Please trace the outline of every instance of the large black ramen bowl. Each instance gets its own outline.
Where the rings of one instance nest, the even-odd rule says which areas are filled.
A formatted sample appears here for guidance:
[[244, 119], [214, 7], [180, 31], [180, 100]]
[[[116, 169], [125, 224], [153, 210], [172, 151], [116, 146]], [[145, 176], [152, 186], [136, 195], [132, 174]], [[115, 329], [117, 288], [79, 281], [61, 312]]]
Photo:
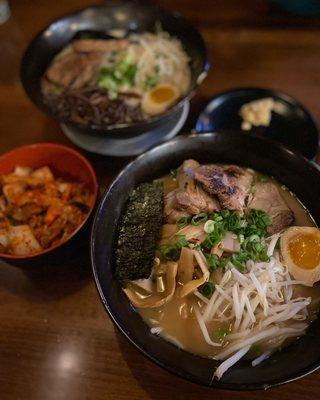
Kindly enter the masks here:
[[180, 137], [169, 142], [158, 146], [137, 158], [122, 171], [105, 194], [96, 214], [92, 232], [91, 251], [93, 270], [98, 290], [106, 310], [113, 321], [123, 334], [141, 351], [160, 366], [181, 377], [204, 385], [234, 390], [246, 390], [265, 389], [297, 379], [316, 370], [320, 365], [320, 321], [316, 320], [305, 335], [288, 347], [277, 353], [254, 369], [248, 361], [242, 361], [226, 372], [220, 381], [211, 381], [212, 373], [217, 365], [216, 361], [191, 354], [178, 348], [159, 337], [150, 333], [150, 329], [132, 307], [113, 276], [113, 250], [117, 232], [117, 226], [130, 192], [138, 184], [164, 175], [172, 168], [178, 167], [184, 159], [193, 158], [203, 163], [217, 162], [222, 163], [232, 163], [249, 167], [273, 176], [295, 193], [311, 213], [318, 225], [320, 221], [319, 191], [320, 185], [320, 171], [303, 157], [265, 138], [240, 134], [224, 134], [213, 133], [186, 137]]
[[[54, 21], [35, 37], [28, 47], [23, 57], [21, 65], [21, 81], [27, 94], [34, 104], [47, 114], [72, 128], [83, 129], [86, 133], [99, 134], [124, 138], [141, 134], [160, 127], [164, 122], [176, 118], [184, 102], [191, 97], [197, 87], [205, 77], [209, 68], [206, 46], [200, 34], [191, 24], [176, 13], [172, 13], [147, 1], [117, 1], [106, 4], [89, 7]], [[131, 124], [111, 125], [103, 129], [94, 126], [84, 127], [72, 121], [58, 118], [46, 104], [42, 95], [40, 81], [46, 69], [55, 55], [59, 52], [74, 39], [85, 38], [111, 38], [120, 31], [125, 36], [133, 32], [142, 32], [147, 31], [154, 32], [160, 27], [181, 41], [185, 50], [188, 54], [190, 59], [191, 79], [191, 85], [185, 96], [176, 104], [164, 113], [145, 122]]]

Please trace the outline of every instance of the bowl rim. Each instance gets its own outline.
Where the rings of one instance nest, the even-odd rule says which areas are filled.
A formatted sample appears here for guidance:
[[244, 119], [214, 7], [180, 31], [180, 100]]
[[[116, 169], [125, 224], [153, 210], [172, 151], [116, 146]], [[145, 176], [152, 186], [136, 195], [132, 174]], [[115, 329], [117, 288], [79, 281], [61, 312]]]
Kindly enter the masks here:
[[[90, 253], [91, 263], [96, 289], [99, 295], [101, 301], [109, 317], [116, 327], [127, 340], [140, 352], [150, 360], [163, 369], [183, 379], [200, 385], [206, 387], [224, 390], [239, 391], [246, 391], [263, 390], [289, 383], [304, 377], [314, 372], [320, 368], [320, 360], [311, 364], [310, 366], [298, 371], [293, 375], [284, 379], [278, 378], [267, 383], [247, 384], [237, 384], [213, 380], [207, 384], [193, 376], [187, 375], [173, 366], [164, 363], [148, 352], [146, 348], [135, 342], [118, 321], [111, 308], [108, 301], [103, 292], [98, 275], [98, 270], [94, 255], [95, 251], [95, 234], [96, 228], [100, 214], [108, 197], [112, 194], [114, 186], [132, 167], [137, 161], [156, 151], [161, 147], [165, 147], [169, 144], [174, 146], [175, 143], [191, 138], [209, 138], [217, 135], [224, 136], [225, 134], [221, 132], [208, 132], [206, 133], [193, 133], [189, 135], [177, 137], [168, 142], [162, 143], [146, 151], [126, 165], [111, 182], [109, 186], [102, 195], [95, 214], [91, 229], [90, 240]], [[297, 157], [302, 162], [306, 163], [320, 175], [320, 167], [299, 153], [286, 147], [282, 144], [266, 137], [262, 137], [253, 133], [250, 137], [254, 138], [278, 148], [291, 156]], [[236, 131], [232, 135], [242, 136], [244, 134]], [[201, 357], [194, 353], [194, 357]]]
[[91, 164], [84, 156], [74, 149], [64, 145], [58, 143], [44, 142], [37, 143], [29, 144], [14, 148], [0, 155], [0, 164], [5, 157], [15, 154], [19, 150], [26, 150], [36, 148], [56, 148], [73, 155], [77, 158], [82, 161], [90, 175], [90, 178], [92, 181], [94, 189], [92, 194], [93, 196], [93, 201], [87, 214], [85, 218], [79, 226], [63, 241], [53, 246], [38, 252], [27, 255], [16, 255], [4, 253], [0, 252], [0, 259], [11, 260], [30, 260], [41, 256], [51, 252], [66, 243], [70, 240], [78, 233], [88, 220], [92, 214], [96, 204], [98, 196], [98, 183], [96, 175], [94, 170]]
[[191, 99], [195, 93], [197, 89], [206, 78], [210, 69], [211, 65], [209, 54], [208, 46], [201, 33], [191, 21], [178, 12], [169, 10], [165, 7], [155, 4], [142, 3], [142, 6], [154, 9], [178, 19], [182, 20], [190, 26], [198, 36], [201, 41], [204, 52], [204, 60], [202, 64], [201, 72], [196, 76], [195, 83], [191, 85], [185, 95], [181, 98], [167, 110], [159, 115], [151, 118], [145, 121], [107, 125], [106, 127], [100, 128], [94, 125], [86, 126], [81, 125], [66, 118], [59, 118], [54, 114], [50, 108], [43, 100], [43, 96], [41, 94], [41, 102], [38, 104], [30, 94], [25, 83], [24, 74], [26, 63], [26, 59], [31, 51], [33, 46], [42, 35], [53, 25], [67, 18], [75, 17], [80, 14], [90, 9], [109, 9], [122, 6], [125, 4], [94, 4], [89, 6], [78, 8], [52, 20], [34, 36], [25, 49], [22, 56], [20, 66], [20, 80], [25, 92], [34, 105], [46, 114], [61, 123], [68, 124], [79, 129], [89, 129], [93, 134], [108, 133], [117, 130], [133, 128], [138, 130], [147, 124], [151, 124], [159, 122], [163, 118], [167, 117], [181, 106], [186, 101]]

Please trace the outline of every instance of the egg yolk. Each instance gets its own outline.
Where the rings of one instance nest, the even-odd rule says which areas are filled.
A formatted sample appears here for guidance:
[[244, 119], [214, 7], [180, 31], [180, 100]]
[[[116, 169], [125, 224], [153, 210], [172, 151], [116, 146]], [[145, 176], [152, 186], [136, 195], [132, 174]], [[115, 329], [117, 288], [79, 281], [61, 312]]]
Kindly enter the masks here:
[[152, 91], [150, 94], [151, 99], [156, 103], [164, 103], [169, 101], [173, 99], [175, 94], [173, 89], [169, 87], [159, 87]]
[[312, 269], [316, 267], [320, 262], [320, 237], [313, 234], [306, 234], [299, 234], [291, 239], [288, 245], [288, 249], [291, 257], [294, 263], [299, 267], [305, 269]]

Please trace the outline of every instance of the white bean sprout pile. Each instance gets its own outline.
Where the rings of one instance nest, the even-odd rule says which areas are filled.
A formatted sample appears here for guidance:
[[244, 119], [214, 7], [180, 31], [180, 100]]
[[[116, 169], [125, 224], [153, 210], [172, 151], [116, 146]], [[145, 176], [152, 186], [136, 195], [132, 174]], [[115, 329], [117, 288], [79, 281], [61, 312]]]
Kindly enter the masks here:
[[[311, 301], [311, 297], [294, 297], [294, 286], [304, 283], [291, 278], [286, 267], [280, 260], [279, 252], [275, 248], [280, 235], [278, 234], [267, 238], [268, 247], [267, 251], [271, 261], [265, 262], [246, 261], [246, 272], [240, 272], [229, 263], [219, 283], [215, 285], [215, 291], [209, 300], [196, 291], [195, 295], [200, 299], [199, 307], [195, 306], [195, 314], [204, 338], [209, 345], [222, 348], [214, 358], [223, 361], [215, 372], [213, 378], [218, 379], [233, 365], [246, 355], [252, 346], [262, 341], [269, 343], [268, 349], [252, 361], [252, 366], [256, 366], [270, 356], [279, 346], [282, 342], [291, 337], [298, 337], [304, 334], [308, 325], [305, 321], [308, 315], [307, 308]], [[211, 338], [207, 328], [208, 323], [215, 320], [224, 321], [230, 321], [230, 330], [223, 342], [215, 341]]]

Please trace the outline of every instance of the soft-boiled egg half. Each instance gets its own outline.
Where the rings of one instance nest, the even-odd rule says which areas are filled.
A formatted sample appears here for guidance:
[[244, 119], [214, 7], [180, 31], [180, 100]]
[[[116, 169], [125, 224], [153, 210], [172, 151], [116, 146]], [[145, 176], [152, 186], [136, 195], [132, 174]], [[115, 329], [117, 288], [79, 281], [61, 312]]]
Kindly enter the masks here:
[[173, 85], [169, 84], [159, 84], [149, 91], [144, 94], [141, 105], [142, 109], [146, 114], [153, 115], [157, 115], [162, 113], [168, 108], [179, 98], [180, 94], [178, 88]]
[[313, 286], [315, 282], [320, 281], [320, 231], [318, 228], [310, 227], [291, 227], [284, 232], [280, 240], [280, 247], [284, 263], [287, 267], [291, 275], [297, 280], [303, 281], [308, 286]]

